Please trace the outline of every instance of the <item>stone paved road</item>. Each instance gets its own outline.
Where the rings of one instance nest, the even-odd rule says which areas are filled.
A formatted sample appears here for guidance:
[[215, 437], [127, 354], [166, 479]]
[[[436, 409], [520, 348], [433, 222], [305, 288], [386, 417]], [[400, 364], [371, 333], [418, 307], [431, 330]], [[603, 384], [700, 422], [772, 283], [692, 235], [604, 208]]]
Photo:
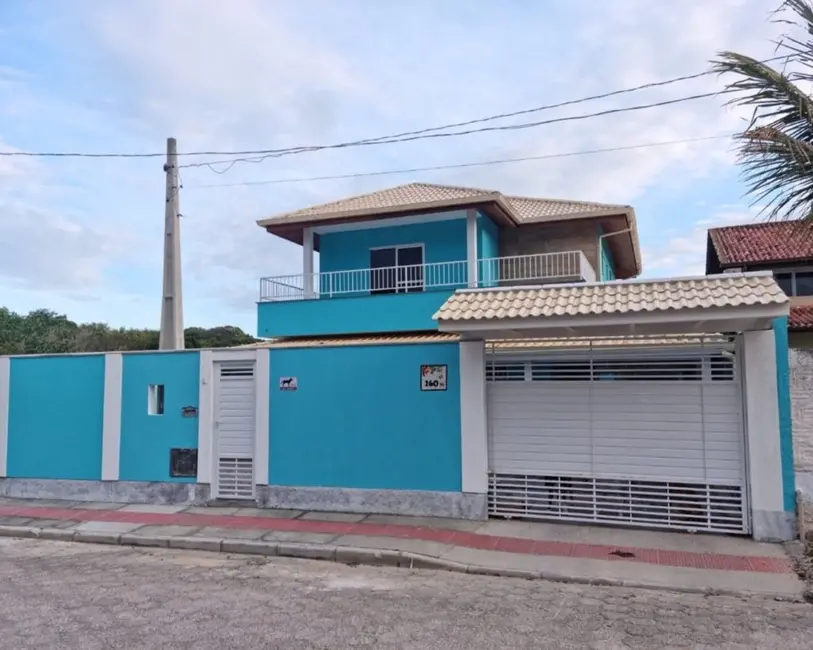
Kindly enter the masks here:
[[118, 648], [220, 650], [233, 648], [281, 650], [373, 648], [407, 650], [430, 649], [465, 650], [542, 648], [612, 650], [623, 648], [808, 649], [813, 641], [813, 606], [764, 600], [564, 585], [438, 572], [345, 566], [331, 563], [229, 556], [199, 553], [0, 538], [0, 649], [114, 649]]

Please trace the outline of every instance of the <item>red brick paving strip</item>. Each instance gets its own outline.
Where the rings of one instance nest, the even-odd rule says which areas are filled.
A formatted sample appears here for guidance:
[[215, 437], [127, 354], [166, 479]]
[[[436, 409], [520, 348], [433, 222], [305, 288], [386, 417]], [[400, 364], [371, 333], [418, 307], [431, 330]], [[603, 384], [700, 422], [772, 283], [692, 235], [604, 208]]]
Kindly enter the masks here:
[[1, 506], [0, 516], [81, 521], [125, 522], [146, 525], [176, 525], [202, 527], [207, 526], [226, 528], [391, 537], [437, 542], [469, 548], [535, 555], [635, 562], [689, 568], [768, 573], [793, 573], [793, 566], [789, 560], [782, 558], [731, 555], [551, 541], [542, 541], [489, 535], [445, 529], [402, 525], [390, 525], [260, 517], [179, 513], [143, 513], [118, 510], [90, 510], [58, 508]]

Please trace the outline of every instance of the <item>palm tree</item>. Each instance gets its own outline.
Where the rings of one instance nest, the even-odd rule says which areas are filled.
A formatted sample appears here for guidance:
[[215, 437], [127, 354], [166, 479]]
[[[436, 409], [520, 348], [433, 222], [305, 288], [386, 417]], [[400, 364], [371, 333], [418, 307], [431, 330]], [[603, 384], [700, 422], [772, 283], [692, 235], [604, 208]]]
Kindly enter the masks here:
[[[784, 0], [775, 15], [787, 9], [796, 14], [793, 20], [778, 21], [803, 28], [807, 32], [804, 41], [786, 34], [777, 44], [779, 59], [773, 59], [777, 67], [742, 54], [728, 51], [721, 52], [713, 63], [713, 70], [722, 74], [733, 75], [738, 78], [726, 85], [726, 92], [736, 96], [727, 103], [751, 109], [754, 114], [748, 127], [735, 137], [748, 191], [754, 203], [762, 204], [768, 219], [784, 220], [797, 219], [813, 219], [813, 100], [798, 84], [809, 84], [813, 79], [813, 0]], [[785, 72], [783, 68], [791, 60], [798, 72]]]

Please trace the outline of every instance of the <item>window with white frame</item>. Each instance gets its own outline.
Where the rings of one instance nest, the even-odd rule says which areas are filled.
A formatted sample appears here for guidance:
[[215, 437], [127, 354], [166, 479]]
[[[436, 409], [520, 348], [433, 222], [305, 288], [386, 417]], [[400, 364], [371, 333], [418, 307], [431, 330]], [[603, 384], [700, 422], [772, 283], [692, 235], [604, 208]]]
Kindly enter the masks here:
[[813, 296], [813, 268], [809, 267], [804, 268], [775, 271], [774, 276], [777, 283], [787, 296]]
[[148, 387], [148, 405], [147, 407], [149, 415], [164, 415], [164, 398], [165, 388], [163, 384], [150, 384]]
[[423, 245], [408, 245], [382, 248], [375, 248], [370, 250], [370, 289], [373, 294], [386, 293], [419, 292], [424, 290], [424, 252]]

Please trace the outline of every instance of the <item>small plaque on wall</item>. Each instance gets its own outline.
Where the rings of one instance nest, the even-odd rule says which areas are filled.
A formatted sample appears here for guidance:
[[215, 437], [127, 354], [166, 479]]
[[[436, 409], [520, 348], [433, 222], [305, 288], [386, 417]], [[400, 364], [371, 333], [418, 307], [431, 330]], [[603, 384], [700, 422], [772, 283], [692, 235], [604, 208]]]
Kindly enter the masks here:
[[176, 477], [193, 478], [197, 476], [197, 460], [198, 450], [189, 448], [172, 448], [170, 451], [170, 477]]
[[279, 384], [279, 389], [285, 391], [296, 391], [298, 387], [297, 377], [280, 377]]
[[420, 370], [421, 380], [421, 391], [447, 391], [447, 365], [422, 365]]
[[182, 417], [191, 418], [197, 417], [198, 413], [198, 408], [195, 406], [183, 406], [181, 410]]

